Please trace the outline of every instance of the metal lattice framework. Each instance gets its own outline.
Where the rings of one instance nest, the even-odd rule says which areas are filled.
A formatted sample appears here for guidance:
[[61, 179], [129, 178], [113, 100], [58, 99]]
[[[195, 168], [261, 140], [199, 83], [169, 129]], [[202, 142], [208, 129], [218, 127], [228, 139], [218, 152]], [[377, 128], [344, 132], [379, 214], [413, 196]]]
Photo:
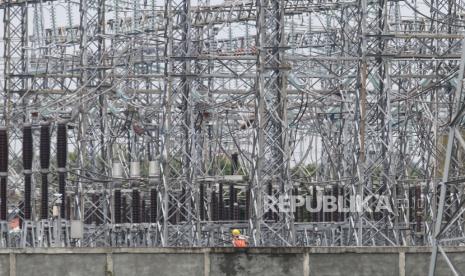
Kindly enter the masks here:
[[[227, 246], [231, 227], [243, 229], [255, 246], [428, 245], [441, 244], [441, 235], [450, 235], [447, 244], [460, 243], [451, 237], [463, 237], [463, 138], [461, 102], [463, 19], [465, 5], [459, 1], [331, 1], [271, 0], [215, 2], [180, 0], [150, 1], [94, 0], [20, 1], [2, 0], [0, 4], [3, 19], [2, 60], [2, 131], [6, 132], [6, 151], [0, 138], [0, 159], [5, 157], [7, 169], [0, 166], [5, 206], [6, 217], [2, 221], [2, 246]], [[327, 211], [309, 212], [302, 206], [294, 206], [293, 197], [304, 196], [309, 199], [307, 207], [316, 208], [321, 197], [328, 195], [337, 196], [339, 206], [349, 207], [353, 197], [375, 209], [379, 197], [385, 197], [393, 209], [371, 212], [366, 207], [357, 212]], [[31, 170], [23, 169], [23, 126], [32, 127], [33, 161]], [[290, 201], [292, 212], [275, 212], [267, 209], [271, 201]], [[26, 176], [31, 175], [31, 218], [25, 218]], [[50, 167], [44, 167], [41, 159], [47, 143], [41, 140], [40, 132], [50, 139]], [[49, 204], [44, 203], [39, 194], [46, 181]], [[65, 166], [55, 159], [63, 153], [63, 143], [67, 145]], [[16, 218], [21, 220], [19, 232], [9, 229]], [[65, 137], [57, 134], [59, 124], [66, 125]], [[41, 216], [40, 210], [47, 210], [49, 216]]]

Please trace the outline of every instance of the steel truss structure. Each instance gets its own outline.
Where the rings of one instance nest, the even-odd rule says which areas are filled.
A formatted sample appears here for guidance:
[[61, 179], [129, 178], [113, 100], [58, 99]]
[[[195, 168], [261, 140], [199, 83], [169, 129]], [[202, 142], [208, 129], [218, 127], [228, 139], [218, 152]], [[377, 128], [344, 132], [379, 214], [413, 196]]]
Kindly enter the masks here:
[[[0, 131], [0, 210], [2, 246], [228, 246], [230, 228], [243, 229], [254, 246], [430, 245], [441, 244], [441, 237], [448, 236], [447, 245], [460, 243], [452, 237], [463, 236], [463, 154], [462, 104], [464, 4], [456, 1], [283, 0], [230, 1], [222, 2], [179, 0], [125, 1], [121, 0], [39, 1], [1, 0], [0, 13], [3, 18], [2, 127]], [[323, 196], [336, 195], [338, 207], [350, 207], [354, 198], [357, 211], [325, 210], [314, 212]], [[381, 197], [392, 208], [374, 211]], [[275, 207], [283, 202], [291, 207], [289, 212], [264, 207]], [[301, 206], [296, 197], [305, 197], [308, 206]], [[20, 220], [19, 230], [12, 231], [11, 223]]]

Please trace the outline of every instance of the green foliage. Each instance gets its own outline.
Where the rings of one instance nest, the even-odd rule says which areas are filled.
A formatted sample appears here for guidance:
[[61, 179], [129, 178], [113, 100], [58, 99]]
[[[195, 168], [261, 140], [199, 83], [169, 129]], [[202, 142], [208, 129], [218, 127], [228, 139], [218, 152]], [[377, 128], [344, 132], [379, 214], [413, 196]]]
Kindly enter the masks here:
[[182, 171], [182, 163], [180, 159], [178, 159], [172, 158], [169, 162], [169, 171], [170, 177], [177, 177]]
[[72, 151], [74, 152], [69, 152], [68, 155], [68, 162], [71, 164], [75, 164], [77, 161], [78, 157], [77, 152], [76, 152]]
[[231, 160], [226, 156], [218, 156], [215, 158], [215, 162], [218, 168], [219, 173], [222, 175], [229, 175], [233, 174], [233, 165]]
[[292, 168], [291, 169], [291, 175], [301, 177], [310, 177], [315, 176], [317, 172], [319, 167], [318, 165], [314, 163], [309, 163], [311, 164], [297, 166]]
[[422, 174], [421, 170], [415, 167], [409, 166], [408, 170], [408, 174], [409, 178], [414, 179], [421, 178], [425, 177]]
[[231, 174], [245, 175], [245, 171], [239, 162], [237, 170], [234, 174], [234, 171], [232, 159], [225, 155], [219, 155], [214, 158], [213, 162], [214, 166], [210, 169], [209, 173], [213, 175], [215, 174], [222, 175], [233, 175]]

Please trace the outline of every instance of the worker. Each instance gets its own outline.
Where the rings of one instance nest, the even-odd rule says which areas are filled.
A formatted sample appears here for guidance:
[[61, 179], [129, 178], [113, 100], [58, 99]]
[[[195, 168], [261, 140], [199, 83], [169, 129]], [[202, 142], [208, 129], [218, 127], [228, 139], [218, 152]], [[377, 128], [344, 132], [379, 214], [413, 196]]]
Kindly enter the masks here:
[[242, 235], [239, 229], [233, 229], [232, 232], [232, 239], [233, 247], [240, 248], [244, 248], [248, 246], [247, 241], [247, 237]]

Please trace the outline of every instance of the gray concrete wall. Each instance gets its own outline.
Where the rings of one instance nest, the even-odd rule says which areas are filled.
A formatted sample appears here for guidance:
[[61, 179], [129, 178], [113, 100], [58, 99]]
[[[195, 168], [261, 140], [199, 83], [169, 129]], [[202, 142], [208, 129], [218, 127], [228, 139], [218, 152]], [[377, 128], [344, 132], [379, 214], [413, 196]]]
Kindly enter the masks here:
[[[378, 275], [389, 276], [404, 276], [427, 275], [430, 253], [430, 248], [424, 247], [335, 247], [331, 248], [323, 247], [313, 247], [311, 248], [251, 248], [239, 250], [232, 248], [79, 248], [69, 249], [61, 248], [39, 249], [0, 249], [0, 276], [144, 276], [185, 275], [214, 276], [256, 275], [337, 276], [341, 275], [374, 276]], [[444, 249], [459, 271], [465, 272], [465, 247], [455, 247]], [[441, 255], [438, 260], [437, 275], [452, 275]]]

